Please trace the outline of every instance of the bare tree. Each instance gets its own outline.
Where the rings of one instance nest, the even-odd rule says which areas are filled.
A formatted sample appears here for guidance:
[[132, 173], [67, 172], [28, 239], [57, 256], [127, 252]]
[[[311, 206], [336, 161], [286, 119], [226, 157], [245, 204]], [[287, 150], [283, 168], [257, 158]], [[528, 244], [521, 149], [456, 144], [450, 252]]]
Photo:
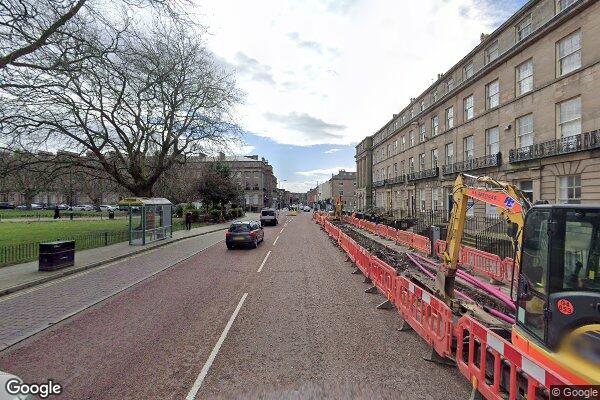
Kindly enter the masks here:
[[[0, 176], [0, 193], [19, 193], [24, 200], [25, 205], [30, 207], [36, 195], [44, 192], [51, 191], [57, 176], [47, 172], [48, 165], [44, 159], [48, 156], [47, 161], [53, 158], [52, 154], [45, 155], [44, 153], [36, 155], [36, 162], [31, 164], [27, 161], [33, 155], [16, 153], [11, 155], [6, 155], [2, 158], [9, 158], [21, 160], [21, 169], [14, 169]], [[29, 168], [28, 165], [35, 165], [35, 168]]]
[[[108, 2], [101, 0], [1, 0], [0, 5], [0, 70], [9, 66], [42, 69], [55, 68], [60, 67], [59, 57], [48, 57], [38, 53], [46, 47], [53, 48], [59, 43], [70, 42], [77, 46], [73, 40], [78, 37], [78, 31], [83, 23], [91, 17], [95, 19], [103, 19], [102, 6]], [[124, 6], [141, 7], [149, 5], [157, 9], [165, 10], [172, 16], [179, 15], [180, 5], [186, 0], [119, 0], [119, 4]]]
[[[76, 156], [57, 158], [55, 165], [73, 165], [93, 176], [99, 173], [104, 174], [134, 195], [151, 197], [154, 185], [164, 173], [175, 165], [185, 163], [188, 157], [201, 154], [206, 147], [221, 145], [237, 131], [233, 116], [235, 107], [242, 99], [232, 76], [221, 69], [200, 41], [198, 33], [186, 25], [172, 20], [159, 19], [152, 31], [128, 30], [106, 39], [104, 32], [96, 33], [87, 43], [99, 42], [99, 57], [83, 57], [78, 53], [67, 53], [70, 59], [77, 59], [77, 68], [71, 68], [15, 74], [13, 84], [0, 93], [0, 103], [5, 104], [0, 116], [0, 140], [10, 149], [21, 149], [33, 153], [41, 149], [58, 149], [76, 153]], [[103, 52], [108, 41], [113, 49], [109, 52]], [[84, 47], [81, 52], [91, 52], [93, 47]]]

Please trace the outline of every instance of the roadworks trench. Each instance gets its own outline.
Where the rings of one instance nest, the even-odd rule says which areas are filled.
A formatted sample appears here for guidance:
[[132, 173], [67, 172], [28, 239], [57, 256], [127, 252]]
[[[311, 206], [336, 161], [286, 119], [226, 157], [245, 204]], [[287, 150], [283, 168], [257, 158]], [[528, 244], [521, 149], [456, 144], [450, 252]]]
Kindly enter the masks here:
[[[332, 223], [370, 253], [394, 268], [399, 275], [402, 275], [429, 292], [435, 295], [436, 291], [434, 281], [422, 272], [407, 256], [405, 252], [398, 251], [385, 244], [386, 240], [378, 237], [376, 240], [363, 234], [360, 230], [352, 225], [339, 221], [332, 221]], [[508, 315], [514, 313], [503, 302], [488, 293], [465, 282], [457, 278], [456, 283], [456, 288], [473, 299], [480, 306], [486, 306]], [[503, 328], [510, 327], [506, 323], [495, 318], [482, 310], [473, 316], [487, 326]], [[333, 244], [339, 247], [338, 242], [331, 238]], [[481, 313], [484, 314], [490, 318], [481, 318]], [[464, 308], [461, 313], [468, 312]]]

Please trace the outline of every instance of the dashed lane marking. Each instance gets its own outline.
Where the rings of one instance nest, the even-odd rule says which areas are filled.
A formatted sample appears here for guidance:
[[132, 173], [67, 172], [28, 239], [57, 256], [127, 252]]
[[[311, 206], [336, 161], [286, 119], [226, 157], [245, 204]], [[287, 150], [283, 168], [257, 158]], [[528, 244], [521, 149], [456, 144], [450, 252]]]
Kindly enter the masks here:
[[196, 379], [185, 400], [194, 400], [202, 384], [208, 373], [210, 368], [216, 357], [220, 349], [242, 306], [248, 294], [249, 293], [244, 293], [235, 310], [231, 316], [228, 322], [211, 352], [199, 375]]
[[279, 238], [279, 236], [277, 236], [273, 243], [273, 246], [275, 246]]
[[257, 269], [257, 273], [260, 273], [264, 266], [271, 253], [269, 250], [265, 257], [258, 270]]

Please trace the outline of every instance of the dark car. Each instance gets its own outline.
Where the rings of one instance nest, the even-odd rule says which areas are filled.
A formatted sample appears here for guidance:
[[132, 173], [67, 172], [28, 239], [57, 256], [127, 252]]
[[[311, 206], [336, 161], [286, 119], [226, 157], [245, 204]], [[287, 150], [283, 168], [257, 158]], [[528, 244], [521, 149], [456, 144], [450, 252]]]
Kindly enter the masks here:
[[0, 202], [0, 209], [15, 209], [15, 207], [14, 203], [10, 202]]
[[252, 248], [256, 248], [260, 242], [264, 241], [264, 232], [259, 222], [255, 221], [240, 221], [232, 223], [226, 234], [226, 244], [228, 249], [231, 249], [235, 247], [243, 247], [248, 246]]

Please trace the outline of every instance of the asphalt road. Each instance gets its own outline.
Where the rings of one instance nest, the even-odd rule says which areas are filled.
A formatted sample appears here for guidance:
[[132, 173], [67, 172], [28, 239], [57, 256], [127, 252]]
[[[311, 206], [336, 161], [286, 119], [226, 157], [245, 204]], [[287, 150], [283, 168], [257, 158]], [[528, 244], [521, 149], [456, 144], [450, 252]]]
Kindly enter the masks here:
[[[396, 311], [375, 309], [383, 297], [365, 293], [361, 276], [353, 275], [344, 255], [305, 213], [275, 227], [265, 227], [265, 241], [255, 250], [227, 250], [219, 234], [204, 239], [203, 251], [40, 332], [0, 353], [0, 369], [18, 375], [27, 382], [42, 382], [50, 378], [64, 386], [63, 399], [90, 399], [325, 398], [468, 399], [469, 385], [455, 368], [440, 366], [421, 359], [428, 351], [426, 344], [413, 332], [397, 332], [400, 322]], [[156, 251], [155, 257], [166, 257], [171, 250], [169, 246]]]

